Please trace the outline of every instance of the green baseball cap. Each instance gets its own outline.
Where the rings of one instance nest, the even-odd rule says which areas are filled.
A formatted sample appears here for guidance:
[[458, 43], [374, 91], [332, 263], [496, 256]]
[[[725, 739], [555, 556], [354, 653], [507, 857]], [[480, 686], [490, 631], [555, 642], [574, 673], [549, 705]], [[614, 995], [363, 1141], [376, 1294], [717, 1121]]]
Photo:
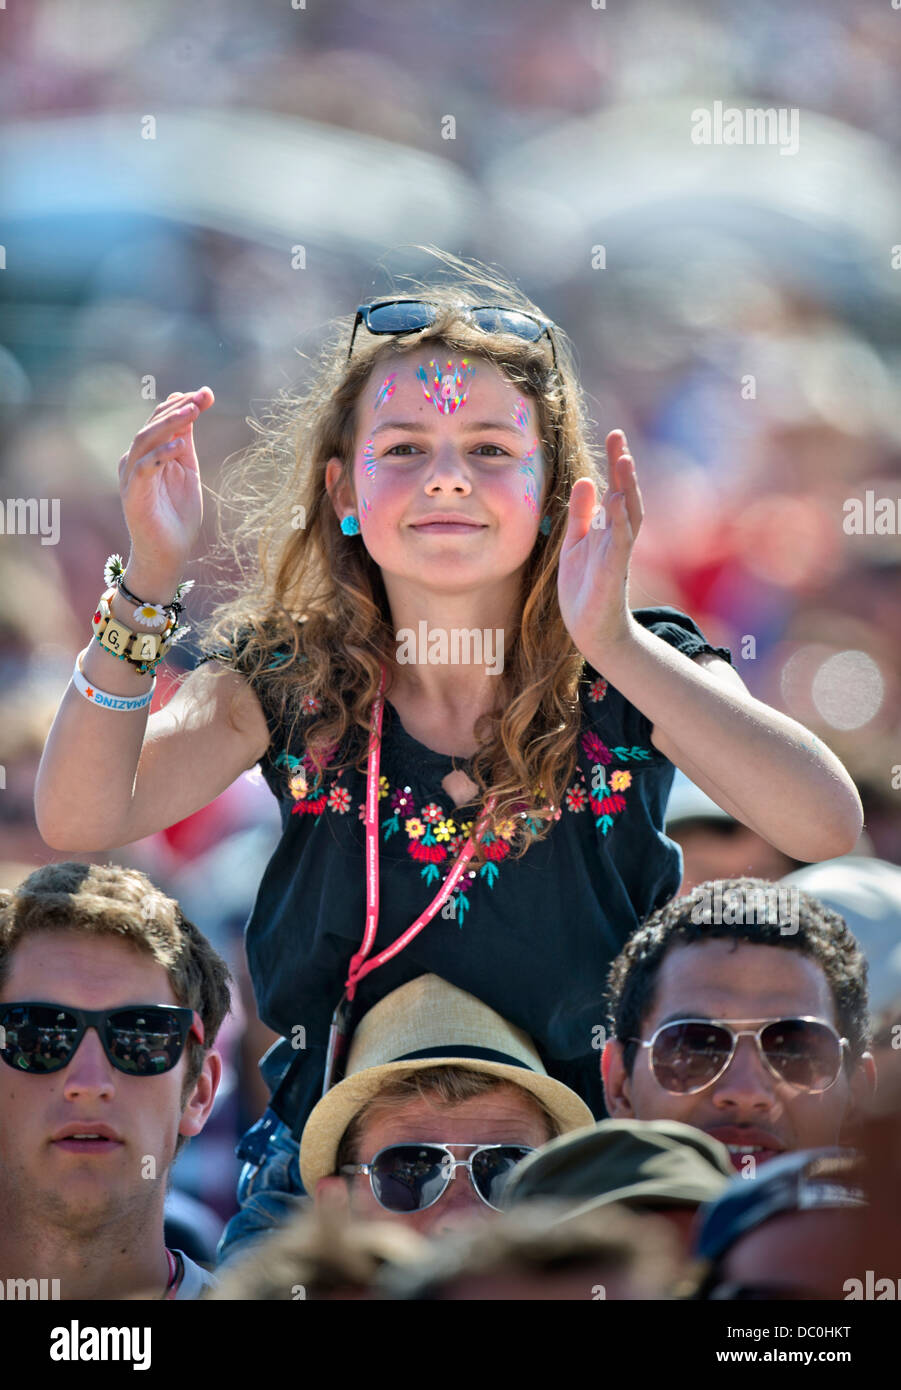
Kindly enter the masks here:
[[736, 1175], [726, 1146], [695, 1127], [671, 1120], [605, 1120], [553, 1140], [517, 1165], [504, 1189], [502, 1203], [507, 1210], [533, 1198], [555, 1198], [579, 1204], [562, 1219], [568, 1219], [596, 1207], [617, 1202], [639, 1207], [692, 1207], [715, 1200]]

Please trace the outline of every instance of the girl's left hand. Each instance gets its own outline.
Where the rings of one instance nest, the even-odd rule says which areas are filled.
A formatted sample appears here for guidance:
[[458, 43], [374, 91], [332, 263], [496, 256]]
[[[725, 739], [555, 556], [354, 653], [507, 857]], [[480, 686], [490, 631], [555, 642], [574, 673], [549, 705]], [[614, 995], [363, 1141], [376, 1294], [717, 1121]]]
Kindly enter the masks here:
[[558, 596], [562, 618], [578, 650], [585, 656], [601, 652], [606, 644], [616, 643], [628, 637], [632, 620], [628, 604], [628, 583], [631, 552], [642, 521], [644, 509], [634, 464], [623, 430], [610, 431], [605, 441], [609, 467], [608, 486], [601, 500], [602, 512], [596, 512], [596, 488], [588, 477], [575, 482], [569, 501], [569, 522], [560, 554], [558, 570]]

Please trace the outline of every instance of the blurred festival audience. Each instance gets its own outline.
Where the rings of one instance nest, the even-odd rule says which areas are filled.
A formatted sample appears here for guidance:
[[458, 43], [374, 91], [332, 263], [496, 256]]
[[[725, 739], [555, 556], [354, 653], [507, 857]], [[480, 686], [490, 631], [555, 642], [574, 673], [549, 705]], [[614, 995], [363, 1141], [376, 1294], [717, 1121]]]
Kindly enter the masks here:
[[697, 1252], [702, 1262], [693, 1297], [711, 1300], [835, 1300], [848, 1296], [847, 1277], [865, 1221], [864, 1161], [852, 1150], [834, 1148], [802, 1151], [774, 1159], [752, 1183], [736, 1177], [722, 1195], [705, 1209], [697, 1240]]
[[376, 1288], [385, 1298], [440, 1301], [660, 1300], [674, 1296], [681, 1270], [679, 1239], [669, 1224], [659, 1216], [639, 1214], [619, 1203], [567, 1217], [565, 1205], [547, 1199], [508, 1212], [489, 1226], [461, 1230], [434, 1246], [423, 1260], [404, 1266], [385, 1266], [376, 1279]]
[[548, 1198], [566, 1205], [569, 1220], [588, 1210], [605, 1208], [616, 1202], [640, 1213], [656, 1213], [667, 1221], [682, 1238], [687, 1255], [698, 1207], [715, 1199], [725, 1188], [735, 1173], [726, 1147], [695, 1127], [675, 1121], [605, 1120], [590, 1128], [553, 1140], [517, 1165], [504, 1189], [503, 1203], [505, 1211]]

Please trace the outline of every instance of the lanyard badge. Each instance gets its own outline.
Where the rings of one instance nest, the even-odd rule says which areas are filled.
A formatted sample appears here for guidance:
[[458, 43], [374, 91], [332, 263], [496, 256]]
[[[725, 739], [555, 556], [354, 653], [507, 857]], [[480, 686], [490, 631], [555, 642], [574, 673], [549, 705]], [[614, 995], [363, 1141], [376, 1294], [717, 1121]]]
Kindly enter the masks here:
[[352, 1006], [346, 991], [334, 1010], [329, 1032], [322, 1097], [342, 1078], [350, 1030], [350, 1015]]

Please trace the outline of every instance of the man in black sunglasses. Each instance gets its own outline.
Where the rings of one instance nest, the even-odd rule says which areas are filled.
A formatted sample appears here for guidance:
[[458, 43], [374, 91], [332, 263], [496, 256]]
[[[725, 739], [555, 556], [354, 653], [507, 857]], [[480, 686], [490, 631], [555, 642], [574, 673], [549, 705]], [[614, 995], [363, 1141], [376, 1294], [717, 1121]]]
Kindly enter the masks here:
[[[866, 961], [842, 918], [803, 890], [795, 889], [797, 912], [791, 919], [761, 910], [773, 885], [757, 878], [709, 881], [653, 913], [630, 939], [610, 970], [608, 1000], [611, 1036], [602, 1053], [602, 1078], [610, 1117], [681, 1121], [700, 1129], [727, 1145], [736, 1171], [752, 1177], [759, 1165], [784, 1152], [850, 1142], [864, 1103], [875, 1087], [875, 1065], [868, 1050]], [[728, 901], [732, 910], [714, 910]]]
[[65, 862], [35, 870], [17, 889], [0, 893], [0, 1285], [22, 1297], [38, 1297], [42, 1281], [60, 1299], [118, 1299], [132, 1294], [169, 1299], [196, 1299], [211, 1277], [180, 1251], [165, 1248], [164, 1207], [169, 1170], [181, 1144], [204, 1129], [221, 1076], [221, 1060], [212, 1045], [230, 1003], [227, 965], [177, 906], [136, 869]]

